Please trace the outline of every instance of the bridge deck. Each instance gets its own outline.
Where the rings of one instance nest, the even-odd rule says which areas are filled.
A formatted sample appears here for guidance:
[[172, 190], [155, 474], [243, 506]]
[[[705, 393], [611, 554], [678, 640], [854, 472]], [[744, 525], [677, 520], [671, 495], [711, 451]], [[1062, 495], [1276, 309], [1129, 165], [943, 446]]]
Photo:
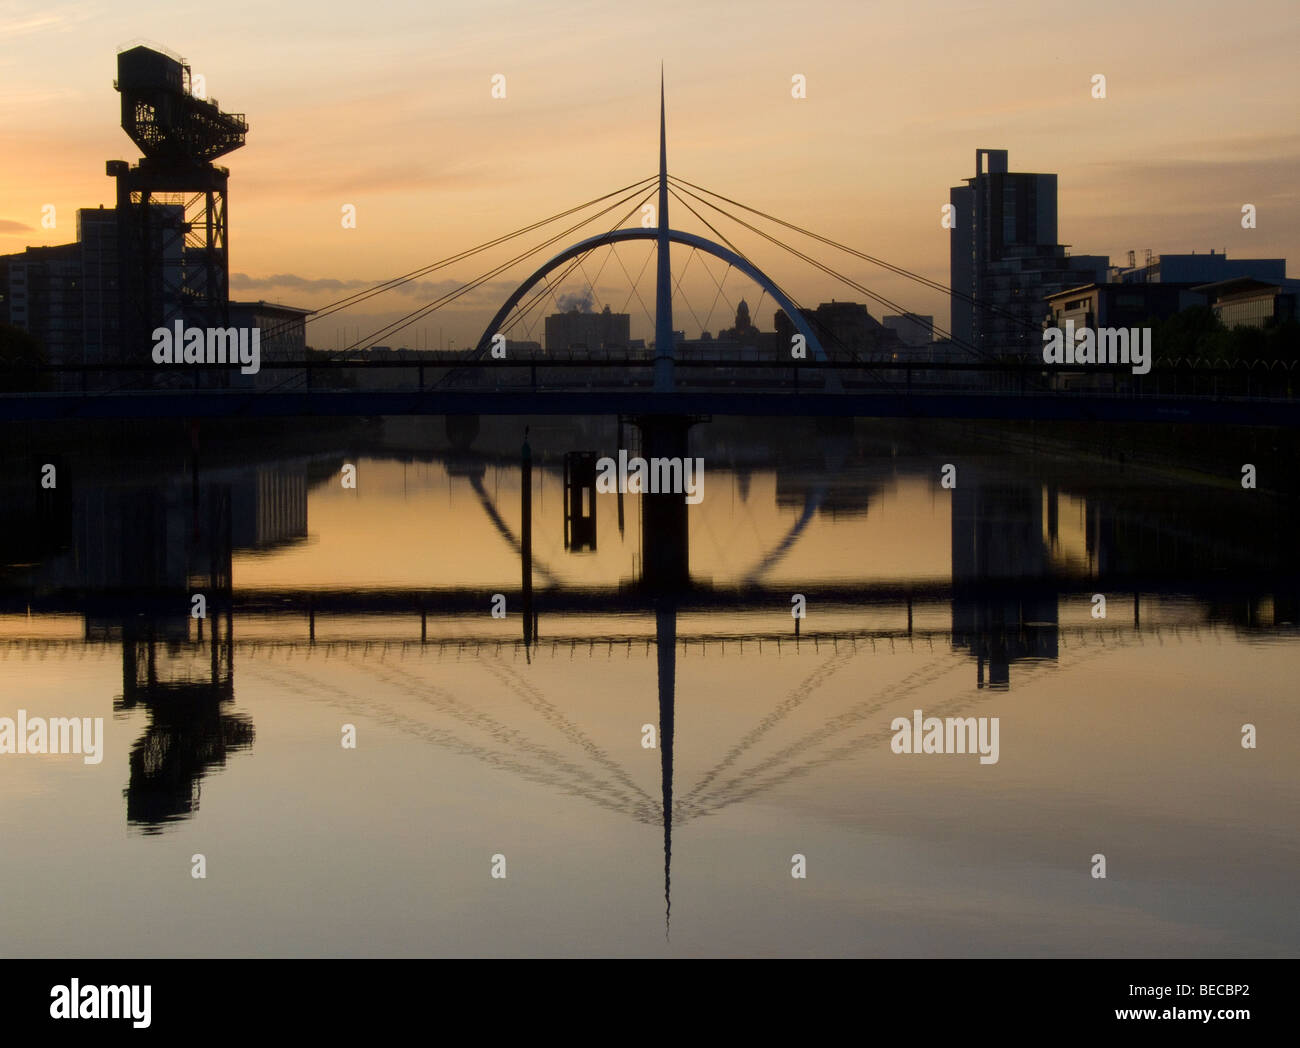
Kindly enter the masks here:
[[95, 419], [234, 418], [448, 415], [723, 415], [752, 416], [981, 419], [1215, 423], [1248, 426], [1284, 426], [1300, 424], [1300, 400], [1164, 395], [1138, 395], [1049, 392], [1014, 393], [948, 392], [684, 390], [660, 393], [642, 389], [533, 390], [451, 389], [412, 390], [332, 390], [296, 391], [196, 390], [33, 393], [0, 395], [0, 421]]

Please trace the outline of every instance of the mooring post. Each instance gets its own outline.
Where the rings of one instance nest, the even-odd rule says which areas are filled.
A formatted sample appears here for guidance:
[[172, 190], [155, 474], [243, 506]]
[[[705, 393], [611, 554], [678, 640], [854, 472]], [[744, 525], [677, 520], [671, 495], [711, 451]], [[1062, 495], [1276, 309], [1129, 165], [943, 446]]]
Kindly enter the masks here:
[[531, 449], [528, 439], [528, 428], [526, 425], [524, 440], [521, 451], [521, 545], [523, 641], [526, 647], [530, 645], [533, 634], [532, 574], [531, 558], [532, 534], [531, 493]]

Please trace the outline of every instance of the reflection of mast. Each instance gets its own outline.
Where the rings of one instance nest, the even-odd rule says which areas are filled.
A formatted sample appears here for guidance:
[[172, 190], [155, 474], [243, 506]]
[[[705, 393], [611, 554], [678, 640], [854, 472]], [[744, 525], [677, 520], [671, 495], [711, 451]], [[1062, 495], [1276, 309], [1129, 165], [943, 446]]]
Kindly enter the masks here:
[[664, 598], [658, 602], [656, 608], [659, 720], [659, 741], [661, 756], [662, 794], [664, 839], [664, 868], [666, 913], [665, 920], [665, 931], [667, 939], [671, 910], [670, 888], [673, 754], [675, 689], [676, 603]]

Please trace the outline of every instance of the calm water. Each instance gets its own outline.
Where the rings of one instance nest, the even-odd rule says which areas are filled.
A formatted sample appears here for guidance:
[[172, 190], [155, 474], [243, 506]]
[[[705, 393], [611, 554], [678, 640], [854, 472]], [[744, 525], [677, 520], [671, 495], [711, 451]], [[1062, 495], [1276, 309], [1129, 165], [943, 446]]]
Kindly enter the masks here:
[[[565, 549], [589, 522], [565, 520], [564, 453], [618, 449], [612, 423], [533, 423], [531, 560], [536, 639], [524, 644], [520, 423], [485, 424], [470, 450], [451, 451], [439, 423], [200, 452], [182, 444], [154, 454], [63, 453], [57, 492], [36, 494], [18, 469], [9, 479], [0, 632], [0, 717], [103, 717], [104, 758], [92, 766], [76, 755], [0, 754], [0, 953], [10, 956], [763, 955], [1296, 955], [1300, 937], [1295, 896], [1300, 750], [1295, 704], [1299, 659], [1292, 512], [1263, 493], [1090, 458], [868, 426], [829, 435], [803, 423], [707, 423], [694, 430], [691, 453], [705, 459], [704, 500], [688, 508], [689, 542], [667, 558], [688, 565], [693, 587], [669, 599], [647, 592], [642, 524], [640, 495], [576, 494], [594, 513], [594, 549]], [[892, 720], [923, 716], [999, 718], [997, 763], [970, 754], [894, 753]], [[206, 595], [208, 619], [191, 617], [191, 593]], [[942, 464], [957, 464], [957, 488], [940, 487]], [[1242, 725], [1255, 725], [1258, 747], [1242, 748]], [[806, 598], [806, 618], [792, 618], [792, 595]]]

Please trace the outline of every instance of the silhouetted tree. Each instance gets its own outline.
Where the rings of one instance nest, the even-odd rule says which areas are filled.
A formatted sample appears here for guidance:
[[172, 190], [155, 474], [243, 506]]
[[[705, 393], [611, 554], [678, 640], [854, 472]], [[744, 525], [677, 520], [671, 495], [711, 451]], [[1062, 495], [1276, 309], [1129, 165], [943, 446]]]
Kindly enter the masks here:
[[1300, 358], [1300, 325], [1294, 320], [1272, 321], [1261, 327], [1225, 327], [1209, 306], [1194, 306], [1153, 324], [1153, 346], [1159, 359], [1201, 357], [1226, 363], [1281, 360], [1294, 361]]
[[0, 323], [0, 392], [21, 392], [45, 390], [49, 388], [49, 377], [39, 370], [48, 361], [44, 345], [37, 339], [21, 329]]

